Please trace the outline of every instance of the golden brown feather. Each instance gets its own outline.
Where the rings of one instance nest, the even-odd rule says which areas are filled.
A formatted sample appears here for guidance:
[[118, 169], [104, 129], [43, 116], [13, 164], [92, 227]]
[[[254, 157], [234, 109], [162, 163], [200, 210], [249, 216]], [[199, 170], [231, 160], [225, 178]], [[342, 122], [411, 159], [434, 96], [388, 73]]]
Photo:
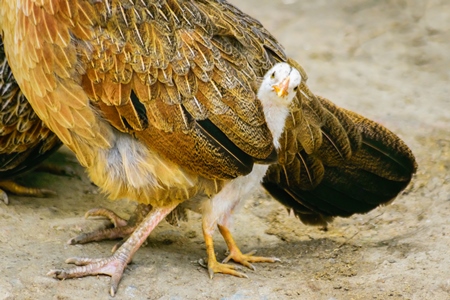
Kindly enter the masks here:
[[3, 47], [3, 43], [0, 38], [0, 189], [0, 197], [8, 204], [8, 198], [5, 191], [20, 195], [42, 197], [55, 194], [54, 192], [46, 189], [30, 188], [21, 186], [13, 181], [15, 177], [34, 168], [60, 147], [61, 143], [57, 137], [50, 131], [36, 115], [31, 106], [21, 91], [14, 78], [5, 55]]

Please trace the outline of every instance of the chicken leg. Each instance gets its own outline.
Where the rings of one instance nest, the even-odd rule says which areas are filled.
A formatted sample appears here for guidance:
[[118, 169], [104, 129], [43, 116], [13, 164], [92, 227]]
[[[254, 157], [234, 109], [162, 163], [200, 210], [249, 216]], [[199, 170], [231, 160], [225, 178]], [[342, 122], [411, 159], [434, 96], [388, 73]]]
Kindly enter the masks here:
[[230, 214], [224, 217], [222, 224], [217, 224], [217, 226], [226, 243], [229, 250], [229, 255], [220, 263], [218, 262], [215, 254], [212, 235], [214, 226], [207, 221], [207, 217], [203, 219], [202, 228], [205, 242], [208, 261], [208, 272], [211, 279], [212, 279], [215, 273], [227, 274], [243, 278], [248, 278], [248, 276], [243, 273], [238, 271], [240, 267], [234, 265], [226, 264], [231, 260], [244, 266], [252, 270], [257, 270], [251, 263], [266, 262], [272, 263], [281, 261], [277, 258], [273, 257], [265, 257], [253, 256], [256, 252], [256, 250], [243, 254], [234, 240], [227, 224], [229, 223]]
[[9, 204], [9, 199], [6, 192], [9, 192], [19, 196], [42, 197], [53, 196], [57, 193], [49, 189], [39, 188], [32, 188], [21, 185], [11, 180], [6, 180], [4, 181], [0, 181], [0, 198], [5, 204]]
[[119, 249], [111, 256], [106, 258], [95, 259], [78, 257], [73, 257], [66, 260], [66, 263], [74, 264], [78, 266], [68, 269], [61, 269], [51, 270], [48, 275], [59, 279], [76, 278], [93, 275], [103, 274], [111, 276], [110, 292], [111, 296], [115, 295], [124, 270], [127, 265], [131, 260], [134, 254], [147, 238], [152, 231], [166, 215], [170, 213], [178, 204], [172, 204], [164, 207], [156, 207], [150, 211], [141, 223], [137, 227], [125, 243], [121, 245]]
[[207, 266], [209, 275], [211, 279], [213, 278], [215, 273], [227, 274], [243, 278], [248, 278], [248, 276], [236, 270], [240, 268], [236, 266], [218, 262], [215, 254], [212, 233], [209, 229], [210, 227], [207, 222], [203, 220], [202, 226], [207, 255]]
[[69, 240], [68, 244], [72, 245], [77, 244], [83, 244], [95, 241], [111, 240], [128, 237], [135, 230], [137, 226], [149, 212], [152, 208], [152, 205], [139, 204], [128, 221], [122, 218], [114, 212], [108, 209], [102, 208], [94, 208], [85, 213], [85, 218], [96, 216], [103, 216], [110, 220], [114, 227], [112, 228], [100, 229], [90, 232], [81, 234], [76, 237]]
[[218, 225], [219, 230], [224, 239], [227, 244], [229, 251], [229, 255], [221, 262], [226, 263], [231, 260], [230, 259], [253, 270], [257, 269], [250, 263], [254, 263], [265, 262], [270, 263], [279, 262], [280, 259], [273, 257], [267, 257], [253, 256], [256, 252], [256, 250], [252, 250], [251, 252], [244, 254], [241, 252], [233, 238], [231, 233], [228, 227], [222, 225]]

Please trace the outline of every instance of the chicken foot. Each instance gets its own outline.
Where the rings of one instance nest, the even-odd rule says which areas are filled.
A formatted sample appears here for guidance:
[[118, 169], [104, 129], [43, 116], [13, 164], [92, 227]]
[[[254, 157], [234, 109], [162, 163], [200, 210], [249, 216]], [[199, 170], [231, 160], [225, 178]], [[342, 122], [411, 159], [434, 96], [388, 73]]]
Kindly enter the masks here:
[[152, 231], [166, 215], [170, 213], [175, 208], [177, 204], [173, 204], [163, 207], [158, 207], [151, 210], [127, 240], [112, 256], [105, 258], [93, 259], [89, 258], [73, 257], [66, 260], [66, 263], [76, 264], [77, 267], [66, 269], [59, 269], [51, 270], [47, 275], [60, 279], [77, 278], [87, 276], [102, 274], [111, 276], [110, 287], [110, 292], [111, 296], [115, 295], [124, 270], [127, 265], [131, 260], [136, 251], [137, 251]]

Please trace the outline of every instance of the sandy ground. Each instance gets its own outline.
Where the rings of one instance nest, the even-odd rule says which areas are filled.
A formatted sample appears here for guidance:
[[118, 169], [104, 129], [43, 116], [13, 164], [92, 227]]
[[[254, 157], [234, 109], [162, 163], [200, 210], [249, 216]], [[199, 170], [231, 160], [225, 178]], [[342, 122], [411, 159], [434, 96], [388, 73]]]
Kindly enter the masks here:
[[[413, 150], [421, 167], [411, 186], [391, 205], [376, 210], [366, 215], [336, 220], [327, 232], [303, 225], [262, 192], [254, 197], [236, 217], [235, 238], [244, 251], [258, 249], [258, 254], [279, 257], [282, 263], [257, 265], [257, 272], [246, 270], [249, 280], [218, 274], [212, 281], [197, 261], [205, 256], [198, 215], [192, 215], [190, 221], [176, 228], [164, 223], [152, 235], [148, 245], [137, 252], [133, 262], [126, 270], [116, 299], [414, 299], [450, 299], [450, 178], [450, 111], [450, 3], [446, 0], [353, 0], [349, 1], [333, 0], [302, 1], [290, 0], [249, 0], [242, 3], [234, 0], [246, 12], [259, 19], [284, 45], [288, 53], [300, 62], [309, 74], [309, 84], [314, 92], [328, 97], [341, 106], [352, 109], [385, 125], [402, 137]], [[115, 241], [76, 246], [65, 245], [67, 240], [81, 232], [94, 229], [107, 223], [100, 220], [83, 220], [84, 212], [93, 207], [104, 206], [121, 211], [128, 217], [133, 208], [133, 203], [106, 201], [91, 184], [70, 153], [61, 150], [52, 160], [70, 165], [79, 176], [61, 177], [33, 172], [22, 179], [22, 183], [55, 189], [59, 196], [48, 199], [36, 199], [11, 196], [10, 206], [0, 205], [0, 250], [1, 254], [0, 299], [108, 299], [109, 277], [103, 276], [61, 281], [45, 276], [49, 269], [66, 266], [63, 261], [70, 256], [108, 256]], [[225, 244], [217, 234], [216, 247], [219, 258], [224, 258]]]

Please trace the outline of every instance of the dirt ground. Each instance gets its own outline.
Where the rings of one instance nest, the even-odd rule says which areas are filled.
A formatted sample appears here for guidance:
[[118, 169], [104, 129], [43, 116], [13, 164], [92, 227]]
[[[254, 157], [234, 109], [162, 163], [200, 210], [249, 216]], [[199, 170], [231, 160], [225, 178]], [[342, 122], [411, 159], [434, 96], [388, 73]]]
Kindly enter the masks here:
[[[257, 249], [260, 255], [280, 257], [281, 262], [274, 264], [258, 264], [256, 272], [245, 270], [248, 280], [218, 274], [212, 281], [197, 260], [206, 256], [198, 215], [192, 214], [189, 222], [173, 227], [163, 222], [151, 236], [147, 246], [140, 249], [125, 272], [116, 299], [410, 299], [450, 299], [450, 136], [450, 2], [446, 0], [323, 0], [311, 1], [289, 0], [233, 0], [241, 9], [259, 19], [284, 45], [288, 53], [303, 65], [310, 77], [308, 81], [312, 90], [342, 106], [356, 111], [385, 125], [405, 140], [417, 157], [419, 170], [411, 185], [392, 204], [369, 213], [335, 221], [326, 232], [302, 224], [261, 191], [236, 216], [235, 237], [243, 251]], [[83, 170], [68, 151], [63, 149], [51, 160], [69, 165], [76, 171], [76, 177], [61, 177], [40, 173], [31, 173], [22, 178], [22, 183], [56, 190], [59, 196], [47, 199], [40, 199], [11, 196], [9, 206], [0, 204], [0, 250], [1, 254], [0, 299], [109, 299], [109, 277], [103, 276], [61, 281], [45, 276], [50, 269], [68, 266], [63, 262], [67, 257], [78, 256], [99, 257], [109, 255], [115, 241], [73, 246], [66, 245], [66, 241], [78, 234], [107, 224], [101, 220], [83, 218], [84, 212], [93, 207], [102, 206], [121, 211], [126, 218], [134, 208], [133, 203], [107, 201], [90, 183]], [[219, 259], [225, 257], [226, 246], [220, 236], [216, 234], [216, 248]]]

